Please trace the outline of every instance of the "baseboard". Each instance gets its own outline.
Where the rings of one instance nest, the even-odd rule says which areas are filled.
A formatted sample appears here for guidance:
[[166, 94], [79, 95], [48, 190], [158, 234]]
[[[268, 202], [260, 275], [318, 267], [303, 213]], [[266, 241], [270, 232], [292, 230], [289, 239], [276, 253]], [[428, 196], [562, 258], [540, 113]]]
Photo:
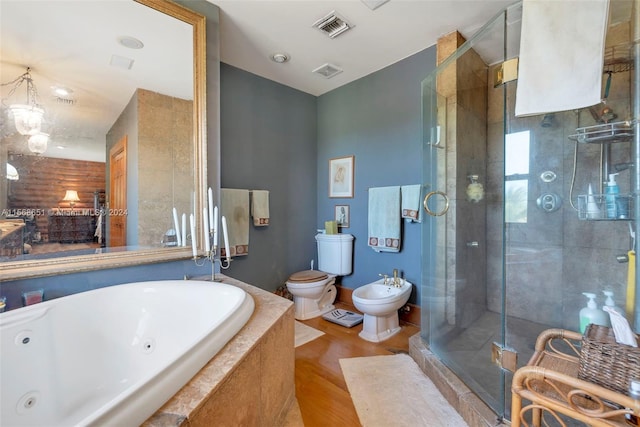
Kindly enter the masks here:
[[[399, 311], [399, 319], [404, 322], [417, 326], [420, 326], [421, 312], [420, 306], [410, 303], [409, 303]], [[337, 294], [336, 301], [347, 305], [354, 306], [352, 297], [353, 289], [348, 288], [337, 285]]]

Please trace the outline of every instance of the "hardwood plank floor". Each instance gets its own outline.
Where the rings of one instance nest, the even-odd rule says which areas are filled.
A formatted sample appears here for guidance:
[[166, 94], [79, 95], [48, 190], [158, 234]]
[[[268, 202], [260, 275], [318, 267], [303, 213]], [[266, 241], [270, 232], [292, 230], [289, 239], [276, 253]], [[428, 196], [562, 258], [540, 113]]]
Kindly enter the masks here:
[[[346, 426], [361, 426], [339, 364], [339, 359], [344, 358], [394, 354], [403, 352], [408, 353], [408, 339], [420, 330], [417, 326], [401, 323], [402, 330], [393, 337], [381, 343], [371, 343], [360, 338], [358, 334], [362, 329], [362, 324], [349, 329], [318, 317], [300, 322], [324, 332], [324, 335], [295, 349], [295, 377], [296, 395], [305, 427]], [[356, 310], [351, 306], [337, 302], [335, 307], [351, 310]]]

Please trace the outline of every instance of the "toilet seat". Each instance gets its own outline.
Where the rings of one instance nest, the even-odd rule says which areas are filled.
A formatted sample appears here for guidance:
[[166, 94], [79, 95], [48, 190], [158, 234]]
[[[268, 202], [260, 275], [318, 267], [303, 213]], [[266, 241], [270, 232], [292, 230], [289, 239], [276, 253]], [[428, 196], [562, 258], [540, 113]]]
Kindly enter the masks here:
[[288, 282], [293, 283], [299, 283], [299, 284], [316, 282], [319, 281], [324, 280], [328, 278], [328, 274], [324, 272], [316, 270], [305, 270], [294, 273], [289, 277]]

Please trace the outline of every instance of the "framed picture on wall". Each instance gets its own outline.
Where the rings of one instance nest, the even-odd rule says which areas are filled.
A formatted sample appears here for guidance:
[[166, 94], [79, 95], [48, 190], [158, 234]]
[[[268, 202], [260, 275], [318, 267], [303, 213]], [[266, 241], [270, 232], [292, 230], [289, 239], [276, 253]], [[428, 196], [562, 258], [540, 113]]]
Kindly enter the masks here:
[[338, 227], [349, 228], [350, 224], [350, 214], [349, 205], [335, 205], [335, 213], [334, 217]]
[[345, 157], [333, 158], [329, 160], [329, 198], [354, 198], [354, 156], [347, 156]]

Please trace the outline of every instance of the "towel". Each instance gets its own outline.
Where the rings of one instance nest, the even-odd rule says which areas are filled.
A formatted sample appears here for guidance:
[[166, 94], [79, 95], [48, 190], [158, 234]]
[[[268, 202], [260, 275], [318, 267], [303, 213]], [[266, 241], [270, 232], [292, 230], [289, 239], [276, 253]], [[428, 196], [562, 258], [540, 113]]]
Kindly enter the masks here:
[[269, 226], [269, 191], [265, 190], [252, 190], [251, 212], [254, 226]]
[[604, 45], [607, 26], [609, 0], [573, 1], [523, 0], [523, 9], [518, 78], [515, 111], [516, 116], [523, 116], [578, 109], [594, 105], [601, 101], [601, 90], [603, 71]]
[[368, 245], [378, 252], [399, 252], [400, 248], [400, 186], [369, 188], [369, 195], [368, 220]]
[[401, 194], [402, 218], [406, 219], [410, 222], [421, 222], [420, 213], [420, 206], [422, 185], [407, 185], [401, 187]]
[[[227, 224], [229, 243], [229, 252], [230, 256], [243, 256], [248, 254], [249, 236], [249, 191], [241, 189], [229, 189], [223, 188], [221, 191], [221, 216], [225, 216]], [[227, 253], [227, 249], [224, 244], [224, 239], [220, 239], [220, 250], [221, 257], [226, 257]]]

